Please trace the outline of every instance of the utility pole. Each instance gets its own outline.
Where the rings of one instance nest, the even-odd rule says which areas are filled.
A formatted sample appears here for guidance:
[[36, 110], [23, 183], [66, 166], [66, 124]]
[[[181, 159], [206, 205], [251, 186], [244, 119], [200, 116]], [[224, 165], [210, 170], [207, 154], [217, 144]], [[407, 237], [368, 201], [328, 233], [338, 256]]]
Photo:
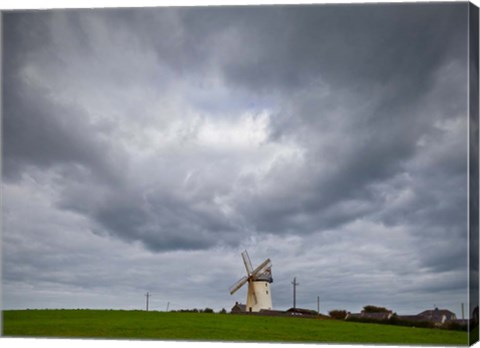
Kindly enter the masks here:
[[321, 297], [317, 296], [317, 312], [320, 316], [320, 298]]
[[146, 311], [150, 310], [149, 309], [149, 297], [151, 296], [148, 291], [145, 296], [146, 296]]
[[167, 303], [166, 311], [167, 311], [168, 313], [169, 309], [170, 302]]
[[295, 276], [292, 283], [293, 287], [293, 307], [295, 310], [296, 306], [296, 286], [300, 284], [296, 282], [296, 278]]
[[462, 314], [462, 320], [464, 320], [465, 319], [464, 314], [464, 303], [461, 304]]

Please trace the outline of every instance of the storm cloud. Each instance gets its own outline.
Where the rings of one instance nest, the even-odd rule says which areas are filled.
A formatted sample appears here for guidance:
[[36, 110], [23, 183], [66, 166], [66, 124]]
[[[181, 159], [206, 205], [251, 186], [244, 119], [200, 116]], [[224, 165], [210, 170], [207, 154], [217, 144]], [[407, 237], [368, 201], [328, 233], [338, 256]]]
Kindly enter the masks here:
[[[257, 261], [270, 256], [274, 265], [274, 307], [290, 306], [289, 279], [296, 275], [301, 283], [299, 303], [311, 308], [320, 292], [327, 309], [344, 308], [354, 311], [376, 300], [400, 312], [419, 312], [434, 304], [456, 311], [467, 298], [467, 13], [467, 3], [445, 4], [326, 5], [159, 8], [33, 11], [12, 11], [3, 13], [3, 185], [4, 307], [102, 307], [133, 308], [139, 304], [126, 299], [149, 289], [160, 298], [184, 307], [229, 307], [234, 301], [226, 290], [243, 273], [239, 252], [246, 248]], [[104, 288], [116, 293], [105, 302]], [[29, 294], [30, 300], [22, 300], [19, 294]]]

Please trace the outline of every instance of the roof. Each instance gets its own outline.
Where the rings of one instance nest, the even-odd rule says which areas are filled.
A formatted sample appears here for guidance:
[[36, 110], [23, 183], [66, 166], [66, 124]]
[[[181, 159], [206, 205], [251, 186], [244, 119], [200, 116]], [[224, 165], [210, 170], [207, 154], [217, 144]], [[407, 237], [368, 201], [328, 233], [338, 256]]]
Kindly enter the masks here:
[[392, 316], [392, 312], [390, 311], [388, 312], [363, 312], [361, 313], [361, 317], [370, 319], [381, 320], [389, 319]]
[[347, 313], [346, 318], [346, 319], [349, 318], [362, 318], [362, 314], [360, 313]]
[[291, 308], [287, 310], [287, 312], [292, 313], [297, 313], [303, 315], [316, 315], [318, 314], [317, 311], [309, 309], [297, 308]]
[[425, 319], [436, 322], [442, 322], [445, 320], [454, 320], [456, 319], [456, 315], [452, 312], [448, 310], [435, 308], [434, 310], [426, 310], [418, 314], [418, 316], [422, 317]]
[[244, 304], [237, 303], [232, 307], [231, 311], [234, 312], [246, 312], [246, 305]]
[[428, 316], [443, 315], [450, 316], [454, 316], [456, 315], [452, 312], [448, 310], [444, 309], [439, 309], [437, 308], [433, 310], [426, 310], [418, 314], [420, 316]]
[[397, 318], [401, 320], [410, 321], [414, 321], [418, 322], [422, 321], [426, 321], [426, 318], [422, 316], [418, 315], [398, 315]]
[[448, 310], [444, 309], [437, 309], [439, 308], [432, 310], [426, 310], [418, 314], [418, 315], [422, 316], [429, 315], [433, 315], [436, 313], [444, 315], [455, 315], [454, 313]]
[[253, 281], [266, 281], [270, 283], [274, 282], [273, 281], [272, 275], [271, 272], [271, 268], [267, 268], [263, 273], [259, 274], [254, 277]]
[[346, 318], [360, 318], [365, 319], [384, 320], [389, 319], [392, 315], [392, 311], [384, 312], [367, 312], [363, 311], [360, 313], [348, 313]]

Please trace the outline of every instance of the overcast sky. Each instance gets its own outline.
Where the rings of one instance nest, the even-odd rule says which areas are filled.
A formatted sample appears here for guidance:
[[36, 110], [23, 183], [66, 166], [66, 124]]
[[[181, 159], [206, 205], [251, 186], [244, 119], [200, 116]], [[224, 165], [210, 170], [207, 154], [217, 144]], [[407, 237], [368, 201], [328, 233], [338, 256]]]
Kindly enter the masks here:
[[246, 287], [231, 296], [227, 289], [246, 273], [239, 253], [247, 248], [255, 266], [269, 256], [273, 264], [272, 298], [276, 310], [292, 307], [292, 278], [297, 277], [297, 307], [316, 309], [318, 295], [323, 313], [340, 308], [355, 312], [369, 304], [385, 306], [401, 314], [416, 314], [435, 305], [461, 314], [461, 303], [467, 303], [467, 3], [343, 5], [128, 9], [9, 12], [3, 16], [3, 277], [3, 308], [145, 308], [145, 292], [151, 292], [150, 309], [231, 308], [235, 301], [245, 302]]

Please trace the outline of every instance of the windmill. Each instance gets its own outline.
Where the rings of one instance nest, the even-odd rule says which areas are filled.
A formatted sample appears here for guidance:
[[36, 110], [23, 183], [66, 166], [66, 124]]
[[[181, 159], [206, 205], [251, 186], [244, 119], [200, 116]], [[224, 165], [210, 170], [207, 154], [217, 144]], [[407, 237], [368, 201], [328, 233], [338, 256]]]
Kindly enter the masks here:
[[271, 273], [271, 267], [272, 265], [270, 259], [267, 259], [258, 266], [257, 268], [253, 269], [250, 258], [246, 250], [241, 253], [247, 273], [247, 275], [238, 280], [230, 289], [230, 294], [232, 295], [246, 283], [248, 283], [246, 310], [250, 312], [257, 312], [263, 309], [272, 309], [272, 302], [271, 298], [270, 285], [273, 281]]

